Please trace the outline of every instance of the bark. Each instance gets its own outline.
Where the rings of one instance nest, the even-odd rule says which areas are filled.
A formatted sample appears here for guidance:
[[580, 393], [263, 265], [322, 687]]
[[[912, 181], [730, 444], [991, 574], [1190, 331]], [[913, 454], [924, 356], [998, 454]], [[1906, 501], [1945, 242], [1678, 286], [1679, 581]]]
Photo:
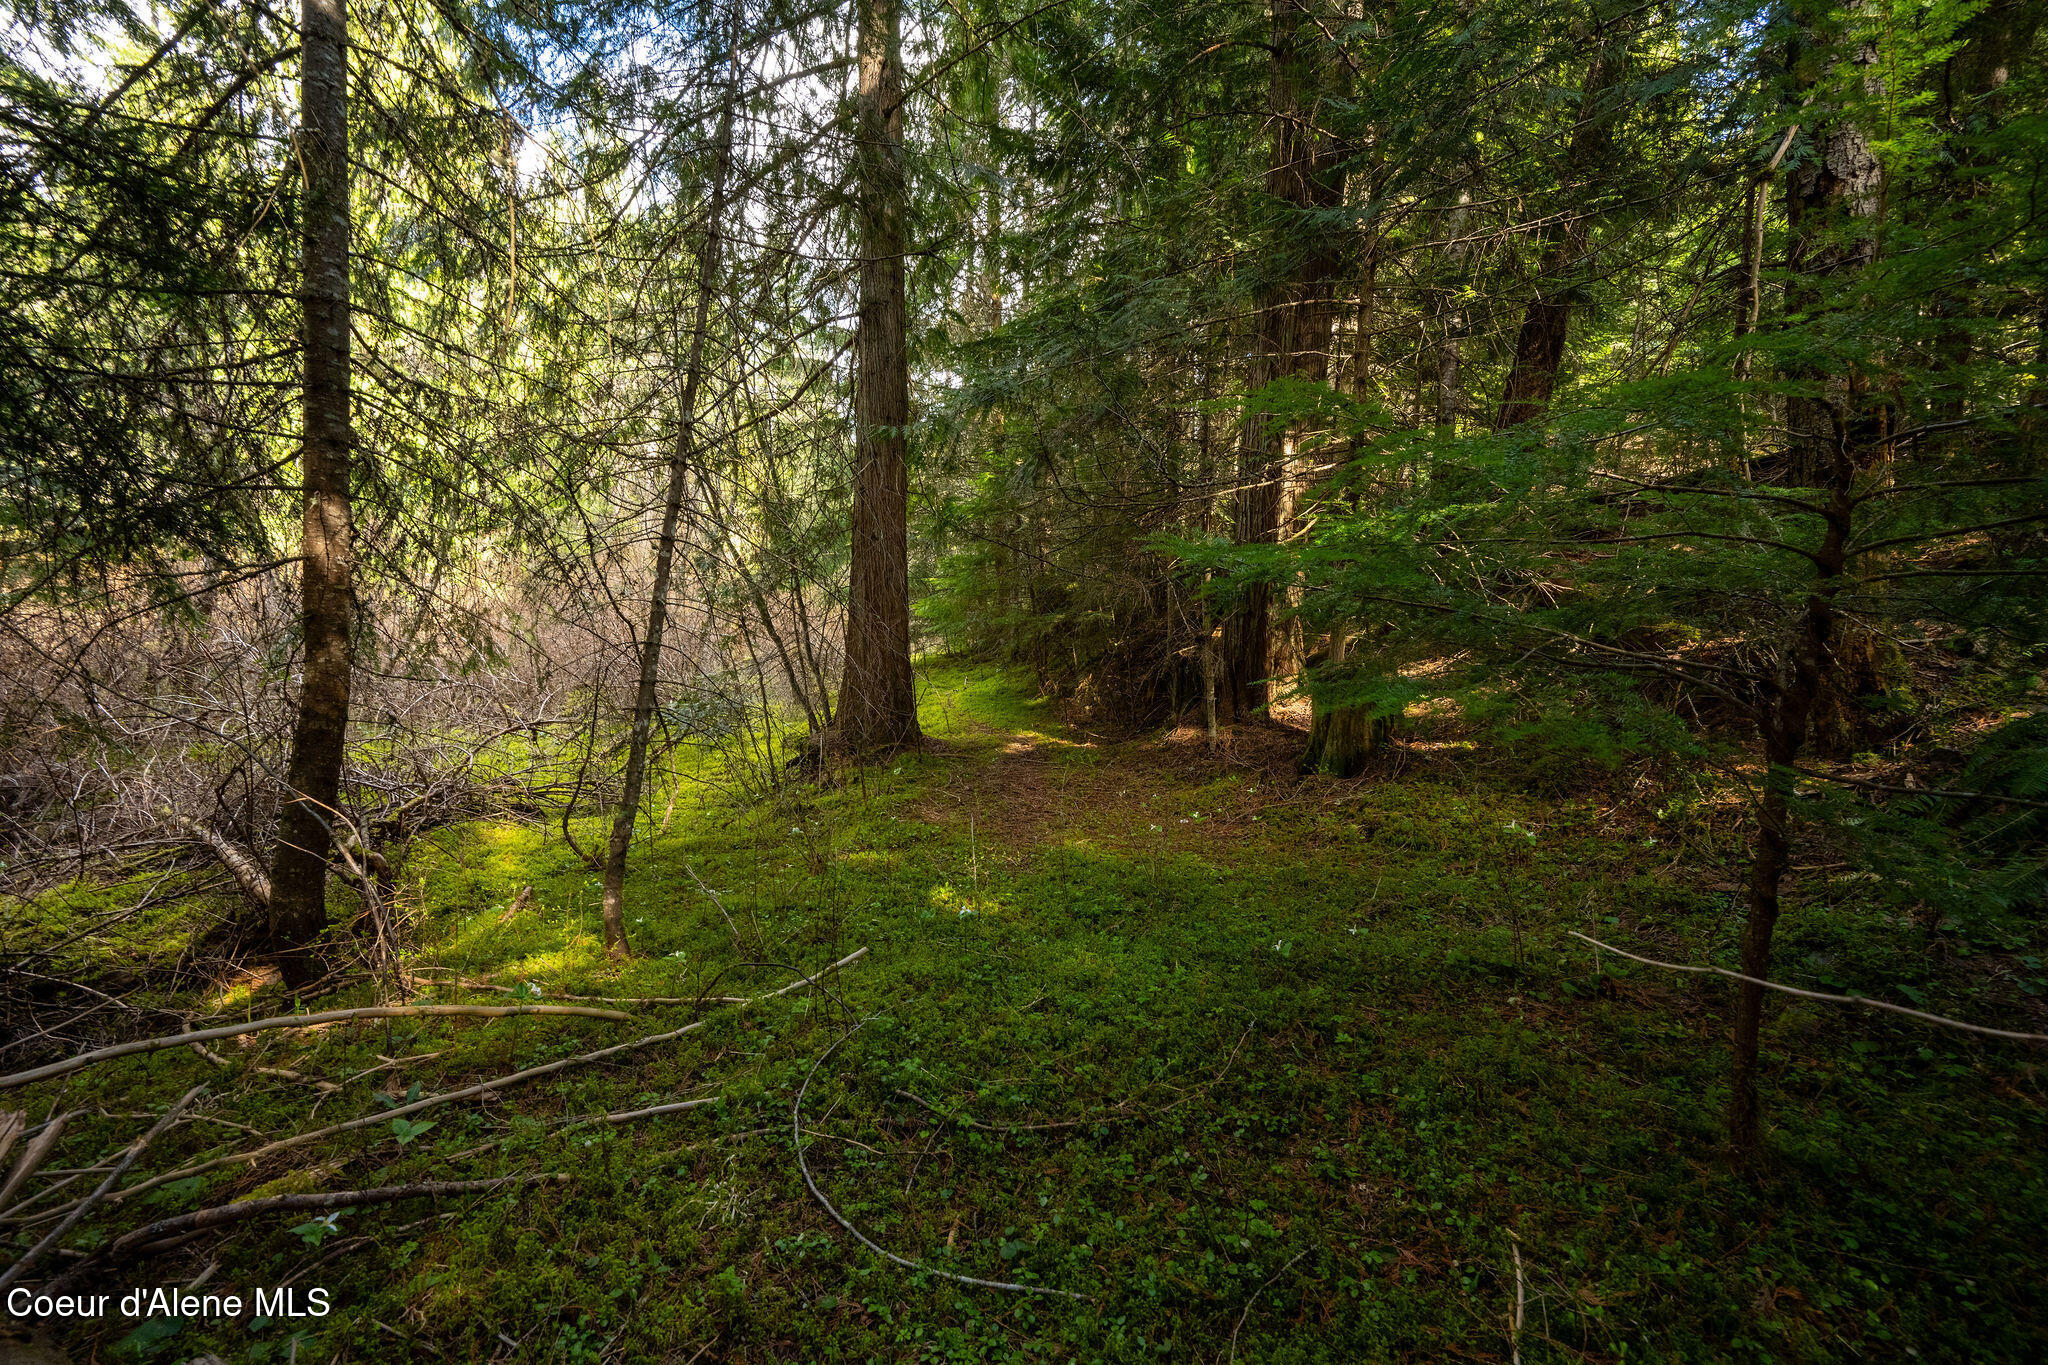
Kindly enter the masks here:
[[279, 833], [271, 870], [268, 930], [287, 984], [301, 985], [314, 975], [311, 947], [326, 926], [326, 882], [349, 713], [354, 641], [354, 559], [351, 496], [350, 191], [347, 139], [347, 0], [304, 0], [302, 12], [301, 132], [297, 154], [305, 177], [302, 248], [303, 319], [301, 640], [303, 667]]
[[267, 909], [273, 902], [271, 882], [256, 859], [245, 849], [201, 822], [180, 816], [172, 816], [172, 823], [210, 850], [228, 871], [244, 894], [253, 904]]
[[672, 445], [646, 623], [641, 642], [636, 696], [622, 791], [607, 846], [603, 872], [602, 919], [607, 954], [616, 960], [629, 954], [624, 912], [624, 886], [628, 854], [644, 790], [679, 523], [691, 468], [697, 457], [697, 412], [713, 293], [718, 285], [723, 245], [722, 227], [732, 155], [734, 107], [738, 97], [738, 72], [736, 55], [719, 117], [712, 178], [699, 251], [694, 312], [677, 411], [677, 436]]
[[910, 635], [907, 548], [907, 434], [909, 414], [904, 242], [907, 195], [903, 150], [902, 78], [898, 0], [860, 0], [856, 173], [861, 266], [855, 369], [855, 475], [851, 530], [851, 579], [838, 724], [849, 751], [862, 752], [914, 743], [921, 737], [916, 714]]
[[[1821, 110], [1807, 122], [1813, 145], [1794, 163], [1787, 178], [1786, 205], [1788, 232], [1786, 314], [1797, 316], [1824, 307], [1826, 288], [1874, 261], [1877, 242], [1867, 226], [1882, 206], [1882, 169], [1866, 132], [1844, 118]], [[1826, 483], [1835, 458], [1833, 425], [1836, 400], [1824, 392], [1787, 398], [1790, 453], [1781, 481], [1793, 487], [1816, 487]], [[1792, 373], [1817, 388], [1825, 388], [1838, 377], [1805, 365]], [[1810, 41], [1793, 43], [1790, 57], [1795, 68], [1804, 68]], [[1853, 57], [1861, 65], [1874, 65], [1878, 53], [1866, 46]]]
[[[1312, 720], [1309, 744], [1298, 766], [1303, 773], [1315, 772], [1343, 778], [1358, 776], [1372, 753], [1384, 743], [1388, 730], [1387, 722], [1373, 716], [1369, 707], [1330, 707], [1312, 697]], [[1339, 667], [1347, 660], [1349, 628], [1341, 621], [1332, 630], [1328, 664]]]
[[1589, 249], [1589, 218], [1581, 210], [1589, 182], [1613, 156], [1613, 129], [1621, 109], [1611, 95], [1627, 69], [1627, 31], [1605, 42], [1594, 58], [1582, 85], [1578, 120], [1569, 140], [1560, 173], [1561, 197], [1552, 218], [1539, 235], [1539, 290], [1527, 305], [1495, 424], [1498, 431], [1541, 417], [1552, 398], [1568, 339], [1571, 311], [1569, 274]]
[[[1278, 4], [1274, 12], [1269, 104], [1271, 135], [1266, 191], [1293, 220], [1304, 210], [1335, 207], [1342, 201], [1342, 177], [1336, 171], [1335, 148], [1312, 127], [1319, 82], [1313, 34], [1298, 6]], [[1331, 327], [1330, 284], [1340, 264], [1334, 233], [1317, 225], [1303, 231], [1292, 221], [1290, 238], [1281, 248], [1291, 258], [1282, 278], [1261, 292], [1245, 386], [1254, 393], [1278, 379], [1293, 376], [1319, 381], [1326, 376]], [[1233, 536], [1238, 545], [1275, 544], [1291, 511], [1287, 491], [1291, 443], [1285, 425], [1268, 412], [1248, 411], [1240, 436]], [[1224, 623], [1224, 679], [1233, 719], [1245, 720], [1270, 700], [1266, 679], [1273, 670], [1272, 591], [1266, 584], [1252, 583]]]

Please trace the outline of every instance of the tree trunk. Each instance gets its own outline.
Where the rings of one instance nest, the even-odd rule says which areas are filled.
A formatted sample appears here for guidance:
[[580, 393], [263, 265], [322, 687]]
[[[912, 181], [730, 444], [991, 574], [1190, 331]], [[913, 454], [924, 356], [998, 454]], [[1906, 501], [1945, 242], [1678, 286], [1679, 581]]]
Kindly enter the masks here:
[[916, 714], [910, 638], [907, 548], [907, 430], [909, 414], [904, 242], [907, 193], [902, 144], [902, 84], [898, 0], [859, 0], [859, 81], [856, 164], [861, 267], [855, 370], [855, 472], [851, 532], [851, 581], [838, 724], [849, 750], [861, 752], [913, 743], [921, 737]]
[[[1321, 773], [1342, 778], [1355, 777], [1362, 771], [1370, 755], [1384, 743], [1388, 730], [1387, 722], [1372, 715], [1370, 708], [1329, 706], [1316, 701], [1311, 694], [1312, 721], [1309, 745], [1298, 766], [1303, 773]], [[1340, 621], [1332, 628], [1329, 665], [1343, 665], [1348, 655], [1348, 626]]]
[[720, 115], [713, 172], [698, 259], [697, 293], [682, 388], [677, 407], [678, 429], [671, 450], [651, 592], [640, 654], [636, 695], [622, 792], [607, 846], [603, 872], [602, 917], [607, 954], [616, 960], [628, 955], [623, 888], [630, 845], [644, 788], [678, 530], [691, 467], [697, 455], [696, 416], [713, 293], [718, 286], [723, 244], [722, 232], [732, 151], [734, 110], [738, 97], [738, 60], [735, 52]]
[[[1790, 858], [1792, 767], [1799, 759], [1827, 674], [1835, 622], [1833, 601], [1842, 584], [1854, 506], [1850, 495], [1855, 470], [1847, 431], [1837, 421], [1824, 538], [1816, 553], [1816, 573], [1789, 656], [1774, 694], [1759, 707], [1758, 726], [1769, 768], [1759, 802], [1748, 890], [1748, 914], [1741, 945], [1740, 972], [1761, 980], [1770, 974], [1774, 932], [1780, 911], [1780, 886]], [[1733, 1056], [1729, 1125], [1731, 1144], [1739, 1157], [1754, 1151], [1760, 1134], [1757, 1077], [1764, 987], [1748, 982], [1740, 984], [1733, 1022]]]
[[[1277, 5], [1274, 12], [1269, 105], [1272, 129], [1266, 187], [1268, 195], [1293, 210], [1330, 208], [1342, 203], [1342, 181], [1334, 149], [1312, 126], [1319, 85], [1312, 35], [1304, 35], [1303, 12], [1294, 5]], [[1327, 371], [1331, 319], [1327, 295], [1339, 261], [1332, 234], [1327, 227], [1290, 222], [1281, 250], [1293, 259], [1283, 279], [1261, 291], [1246, 385], [1254, 394], [1277, 379], [1297, 375], [1320, 379]], [[1240, 436], [1233, 534], [1239, 545], [1276, 543], [1289, 512], [1286, 489], [1291, 452], [1284, 428], [1268, 413], [1254, 409], [1248, 412]], [[1267, 704], [1274, 660], [1271, 626], [1272, 593], [1268, 585], [1250, 583], [1224, 625], [1223, 662], [1232, 718], [1242, 720]]]
[[1538, 293], [1527, 304], [1494, 428], [1501, 431], [1539, 417], [1548, 409], [1566, 347], [1571, 310], [1568, 277], [1589, 246], [1588, 219], [1581, 209], [1589, 181], [1613, 155], [1613, 128], [1620, 109], [1608, 96], [1627, 70], [1627, 29], [1603, 43], [1593, 60], [1582, 85], [1578, 120], [1567, 147], [1558, 184], [1563, 191], [1550, 223], [1540, 233]]
[[312, 947], [326, 925], [326, 874], [333, 841], [349, 709], [354, 645], [354, 559], [351, 499], [350, 192], [347, 134], [347, 36], [345, 0], [303, 0], [299, 160], [304, 174], [302, 269], [303, 312], [301, 637], [303, 668], [277, 846], [273, 859], [268, 930], [287, 984], [300, 985], [313, 976]]
[[[1874, 220], [1882, 204], [1882, 168], [1866, 132], [1839, 115], [1817, 110], [1806, 126], [1813, 142], [1787, 176], [1786, 207], [1788, 231], [1786, 313], [1798, 317], [1825, 305], [1825, 286], [1854, 274], [1875, 260], [1876, 240], [1861, 226]], [[1834, 461], [1836, 394], [1788, 396], [1786, 413], [1791, 453], [1780, 482], [1793, 487], [1816, 487], [1827, 483]], [[1806, 46], [1823, 46], [1801, 18], [1807, 42], [1794, 41], [1790, 54], [1792, 65], [1803, 70]], [[1824, 388], [1839, 377], [1806, 365], [1792, 374]], [[1872, 48], [1855, 53], [1858, 65], [1873, 65], [1878, 54]], [[1805, 84], [1818, 78], [1816, 72], [1802, 71]]]

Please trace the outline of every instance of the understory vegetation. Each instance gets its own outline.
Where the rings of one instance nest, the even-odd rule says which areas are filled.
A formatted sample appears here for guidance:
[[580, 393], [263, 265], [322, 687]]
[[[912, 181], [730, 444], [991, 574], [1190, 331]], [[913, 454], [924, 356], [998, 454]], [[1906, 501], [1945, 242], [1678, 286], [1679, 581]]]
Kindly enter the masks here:
[[345, 1362], [1076, 1361], [2032, 1361], [2048, 1358], [2048, 216], [2048, 6], [2024, 0], [306, 0], [18, 0], [0, 12], [0, 1362], [339, 1365]]
[[[158, 1111], [201, 1081], [211, 1093], [150, 1155], [160, 1172], [363, 1115], [357, 1133], [159, 1185], [121, 1211], [134, 1224], [251, 1195], [556, 1172], [566, 1179], [438, 1201], [255, 1220], [158, 1271], [161, 1280], [327, 1287], [337, 1308], [327, 1319], [232, 1325], [163, 1318], [106, 1333], [103, 1359], [310, 1359], [1142, 1360], [1595, 1359], [2025, 1359], [2043, 1340], [2037, 1230], [2048, 1211], [2041, 1076], [2012, 1046], [1797, 999], [1770, 1012], [1767, 1159], [1751, 1174], [1722, 1160], [1727, 988], [1597, 955], [1569, 929], [1691, 961], [1728, 961], [1740, 926], [1738, 800], [1714, 785], [1613, 780], [1558, 793], [1449, 726], [1425, 725], [1385, 768], [1346, 782], [1293, 773], [1299, 738], [1262, 733], [1219, 755], [1196, 728], [1114, 741], [1071, 727], [1015, 675], [953, 665], [928, 671], [921, 712], [934, 743], [839, 786], [746, 805], [685, 790], [632, 874], [639, 957], [620, 968], [604, 957], [597, 880], [541, 828], [488, 821], [430, 835], [407, 859], [400, 898], [418, 923], [400, 997], [413, 1003], [760, 994], [865, 947], [866, 955], [811, 989], [741, 1010], [619, 1003], [633, 1020], [385, 1021], [250, 1035], [211, 1063], [184, 1049], [111, 1063], [28, 1091], [34, 1112], [75, 1109], [78, 1151], [116, 1150], [131, 1134], [120, 1113]], [[1802, 847], [1781, 951], [1787, 981], [2041, 1020], [2040, 960], [1955, 934], [1939, 956], [1826, 847]], [[404, 1121], [379, 1118], [390, 1106], [703, 1019], [702, 1032]], [[971, 1288], [885, 1263], [847, 1238], [805, 1189], [792, 1142], [792, 1103], [802, 1087], [805, 1155], [827, 1198], [877, 1244], [933, 1269], [1069, 1292], [1074, 1300]], [[176, 907], [91, 953], [162, 973], [195, 909]], [[201, 983], [160, 999], [231, 1019], [270, 1011], [278, 995]], [[115, 902], [109, 894], [9, 928], [10, 952]], [[616, 1124], [578, 1122], [691, 1098], [705, 1107]], [[14, 1212], [29, 1231], [62, 1193]], [[306, 1008], [369, 1002], [360, 987]]]

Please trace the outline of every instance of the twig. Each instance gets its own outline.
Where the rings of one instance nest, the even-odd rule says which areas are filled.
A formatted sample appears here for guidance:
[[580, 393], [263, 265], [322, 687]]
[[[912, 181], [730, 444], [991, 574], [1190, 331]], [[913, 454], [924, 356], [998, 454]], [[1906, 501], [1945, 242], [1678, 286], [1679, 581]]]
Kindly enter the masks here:
[[171, 1125], [184, 1108], [207, 1088], [203, 1083], [190, 1089], [143, 1135], [128, 1146], [114, 1167], [94, 1191], [76, 1204], [65, 1218], [4, 1272], [0, 1272], [0, 1291], [4, 1291], [22, 1277], [30, 1267], [52, 1248], [108, 1194], [120, 1177], [158, 1135]]
[[1313, 1248], [1305, 1248], [1293, 1257], [1256, 1289], [1249, 1298], [1234, 1327], [1231, 1336], [1231, 1361], [1235, 1360], [1238, 1335], [1258, 1297]]
[[1519, 1240], [1511, 1229], [1508, 1234], [1516, 1272], [1516, 1300], [1511, 1322], [1511, 1365], [1520, 1365], [1519, 1338], [1523, 1327], [1525, 1312], [1525, 1297], [1523, 1268], [1519, 1250]]
[[792, 1132], [800, 1172], [809, 1191], [831, 1217], [855, 1239], [888, 1261], [914, 1271], [935, 1275], [955, 1282], [981, 1287], [1087, 1301], [1086, 1296], [1054, 1288], [983, 1279], [937, 1269], [887, 1251], [864, 1234], [833, 1206], [817, 1184], [805, 1161], [801, 1106], [810, 1081], [826, 1060], [867, 1021], [862, 1021], [846, 1031], [825, 1050], [811, 1066], [792, 1104]]
[[22, 1111], [0, 1111], [0, 1164], [4, 1164], [6, 1158], [27, 1128], [27, 1114]]
[[[745, 1003], [753, 998], [745, 996], [636, 997], [619, 997], [577, 994], [564, 992], [546, 992], [548, 999], [593, 1003], [629, 1004], [648, 1006], [660, 1006]], [[518, 988], [501, 985], [489, 981], [470, 978], [457, 973], [455, 985], [466, 989], [487, 990], [509, 995], [518, 995]], [[430, 972], [455, 971], [449, 968], [423, 967], [411, 969], [409, 976], [418, 977]]]
[[686, 860], [682, 865], [693, 881], [713, 902], [727, 922], [736, 951], [741, 951], [741, 944], [736, 925], [717, 892], [704, 883]]
[[212, 1029], [119, 1044], [30, 1070], [0, 1077], [0, 1091], [66, 1074], [103, 1061], [276, 1028], [305, 1027], [357, 1019], [455, 1016], [496, 1018], [533, 1014], [571, 1015], [629, 1022], [631, 1016], [622, 1012], [591, 1009], [578, 1006], [521, 1005], [517, 1006], [436, 1005], [432, 1006], [377, 1006], [292, 1016], [280, 1016]]
[[895, 1092], [908, 1098], [946, 1121], [964, 1122], [967, 1126], [985, 1131], [1004, 1132], [1039, 1131], [1121, 1122], [1140, 1116], [1124, 1114], [1106, 1115], [1095, 1118], [1034, 1124], [1001, 1125], [984, 1123], [960, 1115], [955, 1111], [947, 1111], [906, 1089], [899, 1088]]
[[534, 892], [531, 884], [523, 885], [505, 911], [501, 914], [496, 922], [497, 926], [503, 926], [511, 920], [528, 904]]
[[1863, 996], [1826, 993], [1796, 988], [1714, 966], [1677, 964], [1644, 957], [1620, 949], [1577, 931], [1567, 931], [1573, 936], [1625, 958], [1653, 967], [1695, 974], [1715, 974], [1793, 996], [1833, 1003], [1851, 1004], [1903, 1015], [1937, 1025], [1988, 1036], [2035, 1043], [2048, 1042], [2048, 1034], [2006, 1030], [1973, 1024]]
[[[566, 1122], [554, 1130], [554, 1135], [597, 1124], [617, 1125], [645, 1118], [686, 1111], [721, 1101], [722, 1096], [712, 1096], [682, 1102], [634, 1110], [595, 1115]], [[507, 1136], [453, 1154], [441, 1159], [451, 1163], [486, 1152], [511, 1139]]]

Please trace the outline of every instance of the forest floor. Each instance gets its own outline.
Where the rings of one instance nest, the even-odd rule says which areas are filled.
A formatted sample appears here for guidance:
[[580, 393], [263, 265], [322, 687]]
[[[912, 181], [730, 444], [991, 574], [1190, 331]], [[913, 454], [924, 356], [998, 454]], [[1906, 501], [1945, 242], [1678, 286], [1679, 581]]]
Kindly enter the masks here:
[[[1827, 1004], [1774, 1003], [1767, 1028], [1767, 1148], [1746, 1172], [1724, 1155], [1726, 984], [1596, 959], [1569, 929], [1672, 960], [1726, 962], [1738, 928], [1736, 809], [1715, 791], [1540, 793], [1456, 742], [1404, 746], [1354, 782], [1295, 776], [1298, 734], [1246, 728], [1219, 755], [1193, 730], [1112, 742], [1068, 727], [1015, 676], [943, 665], [924, 678], [930, 744], [832, 790], [805, 787], [744, 810], [686, 792], [637, 853], [628, 891], [635, 960], [615, 969], [600, 948], [596, 882], [553, 832], [506, 823], [449, 829], [413, 850], [402, 874], [434, 1000], [504, 1000], [457, 977], [537, 997], [755, 994], [811, 970], [866, 948], [828, 987], [720, 1012], [700, 1032], [395, 1124], [158, 1188], [120, 1221], [162, 1216], [248, 1194], [550, 1171], [569, 1178], [430, 1206], [417, 1201], [342, 1213], [331, 1232], [292, 1215], [252, 1221], [133, 1277], [168, 1285], [220, 1263], [206, 1287], [325, 1286], [329, 1317], [242, 1325], [168, 1319], [101, 1332], [99, 1359], [257, 1361], [1140, 1361], [2041, 1359], [2047, 1351], [2048, 1112], [2035, 1053]], [[631, 1024], [582, 1018], [380, 1024], [258, 1034], [214, 1068], [183, 1050], [79, 1072], [61, 1100], [137, 1114], [209, 1080], [221, 1118], [279, 1135], [681, 1025], [706, 1010], [630, 1004]], [[1929, 957], [1920, 928], [1887, 920], [1805, 849], [1781, 935], [1781, 977], [1984, 1014], [1986, 983], [2018, 1009], [2041, 989], [2039, 962], [1993, 955]], [[792, 1138], [792, 1100], [803, 1086], [804, 1154], [823, 1193], [874, 1242], [934, 1270], [1065, 1291], [1074, 1299], [966, 1286], [886, 1262], [845, 1235], [807, 1191]], [[255, 1145], [250, 1134], [198, 1123], [174, 1130], [148, 1166]], [[571, 1119], [701, 1097], [717, 1103], [665, 1116], [569, 1129]], [[107, 1149], [133, 1137], [133, 1120], [106, 1118]], [[327, 1095], [257, 1065], [341, 1084]], [[26, 1092], [38, 1113], [60, 1101], [53, 1082]]]

